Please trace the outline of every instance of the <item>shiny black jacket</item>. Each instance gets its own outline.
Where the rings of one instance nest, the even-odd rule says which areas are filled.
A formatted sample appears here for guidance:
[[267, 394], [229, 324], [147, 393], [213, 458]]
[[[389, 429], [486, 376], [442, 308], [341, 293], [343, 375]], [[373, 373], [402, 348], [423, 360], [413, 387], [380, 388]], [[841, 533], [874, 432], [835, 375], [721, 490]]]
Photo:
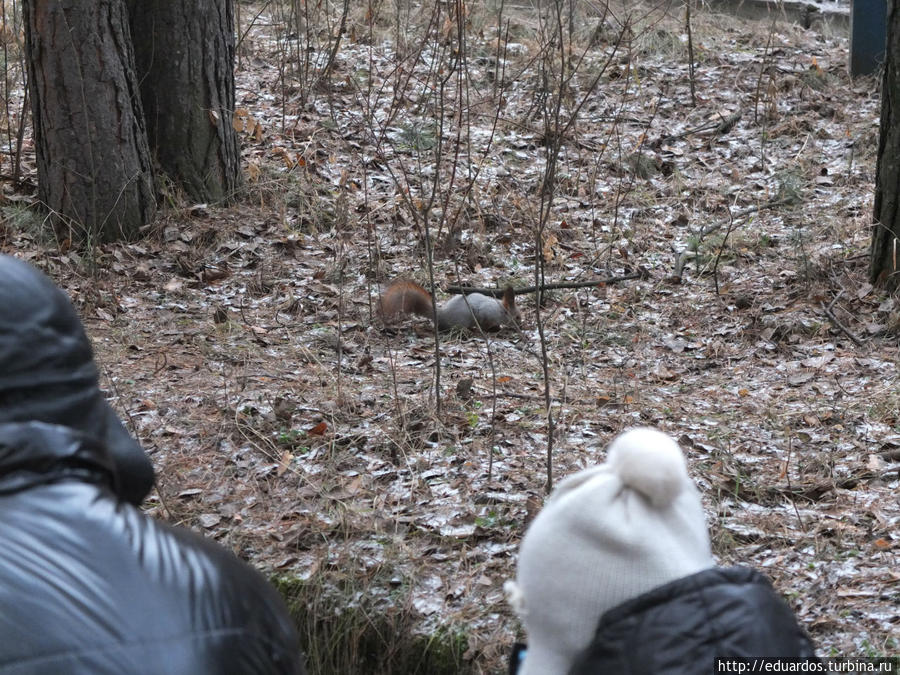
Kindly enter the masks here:
[[47, 675], [303, 674], [302, 658], [295, 629], [279, 595], [260, 574], [212, 541], [147, 517], [136, 506], [152, 486], [153, 474], [149, 460], [106, 403], [100, 391], [89, 342], [68, 299], [33, 267], [0, 255], [0, 674]]
[[781, 598], [776, 595], [768, 579], [751, 568], [710, 569], [669, 583], [612, 609], [602, 616], [592, 643], [571, 668], [569, 675], [705, 675], [714, 672], [715, 657], [814, 657], [813, 645]]

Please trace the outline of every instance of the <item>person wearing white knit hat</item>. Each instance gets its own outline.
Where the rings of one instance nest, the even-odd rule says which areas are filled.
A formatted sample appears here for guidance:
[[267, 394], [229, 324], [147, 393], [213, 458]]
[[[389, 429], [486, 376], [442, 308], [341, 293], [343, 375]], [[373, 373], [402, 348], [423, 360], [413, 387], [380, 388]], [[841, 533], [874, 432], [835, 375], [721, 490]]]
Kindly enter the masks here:
[[[545, 506], [532, 523], [521, 543], [516, 582], [506, 582], [511, 603], [521, 617], [529, 641], [520, 675], [554, 675], [625, 672], [711, 673], [713, 658], [748, 651], [748, 655], [761, 655], [753, 649], [775, 649], [774, 655], [813, 655], [812, 645], [763, 577], [748, 569], [715, 569], [700, 496], [687, 472], [685, 459], [675, 440], [652, 428], [636, 428], [623, 433], [610, 445], [606, 463], [577, 473], [561, 481]], [[727, 622], [737, 617], [739, 624], [755, 625], [763, 618], [788, 637], [784, 644], [764, 638], [755, 626], [742, 647], [731, 644], [742, 629]], [[683, 649], [694, 638], [709, 652], [709, 660], [697, 666], [696, 655]], [[714, 613], [722, 602], [725, 621]], [[742, 611], [734, 615], [735, 593]], [[677, 633], [685, 627], [687, 643]], [[610, 640], [624, 629], [621, 640]]]

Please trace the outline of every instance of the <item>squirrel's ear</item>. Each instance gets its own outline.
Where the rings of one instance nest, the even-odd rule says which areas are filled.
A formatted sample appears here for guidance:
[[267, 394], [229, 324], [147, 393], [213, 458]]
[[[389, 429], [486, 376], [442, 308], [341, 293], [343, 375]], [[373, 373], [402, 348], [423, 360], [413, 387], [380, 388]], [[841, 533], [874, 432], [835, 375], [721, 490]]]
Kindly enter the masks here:
[[503, 304], [507, 307], [515, 307], [515, 294], [513, 290], [512, 286], [507, 286], [504, 290], [503, 299]]

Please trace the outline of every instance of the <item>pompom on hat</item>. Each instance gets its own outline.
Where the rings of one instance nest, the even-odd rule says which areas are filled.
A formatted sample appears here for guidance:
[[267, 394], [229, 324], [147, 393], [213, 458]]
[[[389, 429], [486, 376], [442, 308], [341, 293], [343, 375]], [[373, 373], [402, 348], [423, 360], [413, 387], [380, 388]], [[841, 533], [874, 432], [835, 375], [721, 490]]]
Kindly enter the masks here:
[[580, 651], [589, 645], [601, 615], [616, 606], [664, 584], [714, 566], [700, 495], [689, 477], [684, 457], [677, 443], [667, 435], [652, 428], [635, 428], [621, 434], [610, 445], [605, 463], [579, 472], [561, 481], [527, 531], [520, 548], [516, 583], [507, 582], [507, 594], [527, 630], [528, 646], [521, 675], [564, 675]]

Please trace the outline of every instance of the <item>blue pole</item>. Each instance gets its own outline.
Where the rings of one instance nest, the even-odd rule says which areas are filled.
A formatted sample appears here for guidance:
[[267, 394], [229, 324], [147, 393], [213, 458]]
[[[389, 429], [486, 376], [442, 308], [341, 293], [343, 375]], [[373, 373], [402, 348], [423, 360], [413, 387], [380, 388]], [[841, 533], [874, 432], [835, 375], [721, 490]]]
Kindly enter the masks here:
[[887, 9], [886, 0], [851, 0], [850, 21], [850, 51], [849, 68], [851, 76], [872, 74], [883, 63], [886, 44], [886, 23]]

